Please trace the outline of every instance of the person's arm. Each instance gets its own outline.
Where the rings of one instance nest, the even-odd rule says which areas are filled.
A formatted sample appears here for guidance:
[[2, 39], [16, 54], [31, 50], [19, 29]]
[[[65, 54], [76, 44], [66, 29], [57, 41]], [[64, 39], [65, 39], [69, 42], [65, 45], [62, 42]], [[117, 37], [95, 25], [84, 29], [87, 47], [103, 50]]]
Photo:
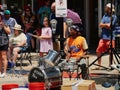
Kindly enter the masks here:
[[101, 29], [102, 28], [111, 29], [111, 27], [110, 23], [102, 23], [102, 21], [99, 25]]
[[65, 22], [63, 24], [64, 36], [63, 34], [64, 38], [66, 38], [67, 26]]
[[48, 35], [44, 36], [42, 36], [34, 35], [30, 33], [27, 33], [30, 35], [38, 39], [48, 39], [52, 38], [52, 30], [49, 30], [48, 33], [50, 35], [46, 36]]
[[69, 60], [71, 56], [71, 54], [68, 43], [69, 38], [68, 38], [65, 43], [64, 51], [66, 55], [66, 61], [70, 61]]
[[8, 27], [10, 26], [4, 25], [3, 28], [7, 34], [10, 34], [11, 32], [10, 28]]
[[102, 19], [99, 25], [100, 28], [105, 28], [110, 30], [111, 29], [111, 25], [109, 21], [109, 23], [106, 23], [106, 19], [105, 21], [106, 16], [105, 14], [102, 18]]
[[36, 35], [29, 33], [27, 34], [31, 36], [32, 36], [38, 39], [41, 39], [41, 36]]

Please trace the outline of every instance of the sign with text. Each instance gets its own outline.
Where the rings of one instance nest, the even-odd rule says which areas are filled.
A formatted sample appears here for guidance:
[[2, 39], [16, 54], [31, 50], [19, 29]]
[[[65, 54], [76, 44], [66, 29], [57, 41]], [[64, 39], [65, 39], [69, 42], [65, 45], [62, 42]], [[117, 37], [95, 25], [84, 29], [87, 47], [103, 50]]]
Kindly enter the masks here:
[[55, 7], [56, 11], [56, 17], [67, 17], [67, 0], [55, 0], [56, 8]]

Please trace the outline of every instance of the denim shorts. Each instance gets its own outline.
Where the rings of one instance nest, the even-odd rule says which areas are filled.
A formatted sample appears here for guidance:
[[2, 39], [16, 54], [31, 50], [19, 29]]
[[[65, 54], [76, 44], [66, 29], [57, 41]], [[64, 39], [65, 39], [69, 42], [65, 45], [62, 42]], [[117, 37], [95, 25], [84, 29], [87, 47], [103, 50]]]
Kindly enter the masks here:
[[27, 47], [19, 47], [21, 52], [22, 52], [27, 50]]

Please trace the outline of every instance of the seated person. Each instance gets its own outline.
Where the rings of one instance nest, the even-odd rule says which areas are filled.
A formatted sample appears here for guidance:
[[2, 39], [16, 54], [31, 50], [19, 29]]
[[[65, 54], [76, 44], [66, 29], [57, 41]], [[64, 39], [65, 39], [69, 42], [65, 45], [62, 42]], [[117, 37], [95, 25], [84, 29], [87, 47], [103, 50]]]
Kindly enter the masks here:
[[66, 62], [65, 60], [61, 63], [58, 65], [62, 64], [61, 65], [63, 64], [64, 65], [63, 63], [70, 62], [76, 62], [74, 63], [78, 62], [76, 63], [80, 62], [81, 65], [82, 63], [81, 64], [82, 58], [81, 60], [82, 56], [84, 56], [87, 52], [88, 46], [85, 38], [81, 36], [80, 35], [80, 30], [78, 26], [76, 25], [72, 25], [70, 28], [70, 33], [69, 31], [70, 35], [67, 39], [65, 43], [65, 47], [64, 50], [66, 54]]
[[16, 24], [13, 29], [14, 29], [14, 33], [10, 38], [10, 52], [13, 52], [9, 54], [11, 55], [12, 54], [13, 54], [12, 61], [13, 67], [15, 64], [15, 62], [18, 56], [18, 53], [21, 51], [25, 50], [27, 48], [23, 46], [26, 46], [27, 42], [27, 38], [25, 34], [24, 35], [22, 28], [21, 30], [21, 25]]

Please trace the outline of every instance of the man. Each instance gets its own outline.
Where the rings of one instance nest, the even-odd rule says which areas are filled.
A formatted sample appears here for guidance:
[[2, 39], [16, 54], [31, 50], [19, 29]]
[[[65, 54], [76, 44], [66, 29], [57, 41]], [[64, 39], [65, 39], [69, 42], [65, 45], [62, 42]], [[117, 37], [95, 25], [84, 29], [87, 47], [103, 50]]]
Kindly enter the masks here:
[[[111, 30], [114, 29], [115, 24], [116, 25], [117, 18], [115, 14], [114, 16], [114, 10], [115, 12], [114, 6], [113, 4], [111, 8], [111, 3], [107, 3], [109, 4], [106, 4], [105, 8], [105, 12], [104, 16], [103, 16], [100, 24], [99, 25], [102, 30], [101, 34], [101, 38], [98, 45], [97, 50], [96, 48], [97, 57], [100, 57], [102, 53], [105, 53], [103, 52], [107, 51], [108, 48], [111, 48], [109, 47], [110, 43], [111, 35]], [[112, 46], [114, 49], [115, 46], [115, 42], [114, 40], [115, 38], [112, 30], [113, 37], [112, 42]], [[98, 63], [100, 66], [101, 64], [101, 58], [99, 58]], [[111, 19], [112, 21], [112, 26], [113, 28], [111, 29]], [[109, 57], [109, 62], [112, 62], [110, 60], [112, 59]], [[98, 69], [100, 69], [100, 67], [95, 68]], [[109, 67], [111, 64], [112, 63], [109, 63]], [[112, 11], [111, 13], [111, 9], [112, 7]]]
[[[84, 68], [82, 68], [82, 72], [86, 72], [83, 70], [85, 70], [85, 66], [86, 62], [80, 62], [83, 61], [82, 57], [87, 54], [88, 46], [85, 38], [81, 36], [80, 35], [80, 30], [78, 26], [76, 25], [72, 25], [70, 28], [70, 37], [68, 37], [66, 42], [64, 52], [65, 50], [66, 56], [66, 61], [64, 61], [57, 66], [61, 66], [60, 67], [63, 65], [68, 62], [76, 62], [84, 66]], [[84, 75], [81, 76], [84, 78]]]
[[42, 25], [43, 27], [43, 21], [44, 17], [49, 17], [50, 13], [51, 13], [51, 9], [49, 5], [50, 5], [50, 0], [43, 0], [45, 1], [45, 5], [40, 8], [38, 12], [38, 20], [41, 26]]
[[84, 37], [80, 36], [80, 30], [78, 26], [76, 25], [72, 25], [70, 28], [70, 37], [68, 37], [66, 42], [65, 49], [64, 48], [66, 55], [66, 60], [69, 61], [74, 59], [75, 60], [78, 62], [81, 58], [81, 57], [87, 53], [86, 50], [87, 52], [88, 46], [86, 40]]
[[53, 35], [53, 42], [54, 50], [59, 51], [61, 51], [59, 50], [63, 48], [60, 48], [60, 41], [58, 41], [58, 38], [60, 38], [61, 31], [65, 28], [65, 23], [63, 19], [63, 27], [61, 24], [61, 20], [62, 22], [61, 18], [57, 17], [56, 18], [55, 9], [55, 5], [56, 5], [54, 1], [51, 6], [51, 9], [52, 11], [50, 15], [49, 20], [55, 19], [57, 22], [56, 26], [56, 30], [54, 34]]
[[11, 31], [11, 35], [12, 34], [14, 33], [14, 29], [12, 28], [16, 25], [14, 24], [18, 24], [17, 23], [15, 19], [11, 17], [11, 12], [9, 10], [5, 10], [4, 13], [4, 17], [3, 22], [10, 27]]
[[27, 38], [25, 34], [24, 34], [22, 29], [21, 26], [22, 25], [17, 24], [13, 27], [14, 31], [14, 34], [12, 34], [9, 40], [10, 46], [10, 50], [9, 48], [10, 52], [9, 50], [9, 55], [13, 54], [12, 58], [11, 67], [14, 67], [15, 64], [18, 56], [18, 53], [21, 51], [25, 51], [26, 49], [27, 42]]

